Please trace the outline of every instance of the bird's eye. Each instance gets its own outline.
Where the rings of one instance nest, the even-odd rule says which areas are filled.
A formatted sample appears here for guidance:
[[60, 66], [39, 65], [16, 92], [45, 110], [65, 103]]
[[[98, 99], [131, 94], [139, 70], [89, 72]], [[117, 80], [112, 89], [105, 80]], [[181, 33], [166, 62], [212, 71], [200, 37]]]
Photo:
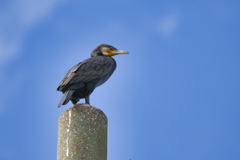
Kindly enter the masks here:
[[112, 46], [111, 48], [110, 46], [110, 50], [113, 50]]

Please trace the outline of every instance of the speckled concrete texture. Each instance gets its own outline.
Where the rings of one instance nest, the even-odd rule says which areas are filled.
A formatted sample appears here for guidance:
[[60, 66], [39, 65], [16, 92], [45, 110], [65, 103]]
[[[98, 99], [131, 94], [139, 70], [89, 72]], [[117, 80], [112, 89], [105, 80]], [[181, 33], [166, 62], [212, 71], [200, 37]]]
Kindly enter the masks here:
[[58, 143], [57, 156], [57, 160], [107, 160], [107, 118], [105, 114], [99, 109], [95, 107], [88, 104], [78, 104], [70, 107], [60, 115], [58, 122]]

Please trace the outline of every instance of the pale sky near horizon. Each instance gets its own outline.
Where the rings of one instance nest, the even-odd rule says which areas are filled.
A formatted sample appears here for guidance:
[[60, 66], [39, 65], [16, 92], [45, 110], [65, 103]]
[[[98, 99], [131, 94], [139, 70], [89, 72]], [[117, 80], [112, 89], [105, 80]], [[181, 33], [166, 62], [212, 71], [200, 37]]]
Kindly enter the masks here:
[[56, 108], [62, 96], [56, 89], [64, 74], [74, 65], [90, 57], [91, 51], [98, 45], [102, 43], [110, 44], [119, 49], [129, 51], [129, 55], [113, 56], [117, 63], [117, 69], [107, 82], [96, 89], [90, 97], [90, 103], [94, 106], [101, 109], [108, 117], [108, 160], [174, 160], [178, 159], [189, 160], [228, 160], [240, 160], [240, 82], [240, 9], [240, 1], [234, 0], [191, 1], [187, 0], [178, 1], [130, 0], [106, 0], [102, 1], [86, 0], [20, 0], [2, 1], [0, 4], [0, 111], [0, 160], [45, 160], [56, 159], [57, 149], [57, 134], [58, 116], [72, 104]]

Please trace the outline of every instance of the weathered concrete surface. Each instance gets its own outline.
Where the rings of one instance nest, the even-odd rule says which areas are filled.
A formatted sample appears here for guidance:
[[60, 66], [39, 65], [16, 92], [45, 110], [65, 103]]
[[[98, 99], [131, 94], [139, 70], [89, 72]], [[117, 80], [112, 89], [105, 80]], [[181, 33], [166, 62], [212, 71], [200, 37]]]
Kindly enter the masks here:
[[107, 118], [105, 114], [99, 109], [92, 106], [88, 104], [78, 104], [70, 107], [60, 115], [58, 122], [58, 143], [57, 156], [57, 160], [107, 160]]

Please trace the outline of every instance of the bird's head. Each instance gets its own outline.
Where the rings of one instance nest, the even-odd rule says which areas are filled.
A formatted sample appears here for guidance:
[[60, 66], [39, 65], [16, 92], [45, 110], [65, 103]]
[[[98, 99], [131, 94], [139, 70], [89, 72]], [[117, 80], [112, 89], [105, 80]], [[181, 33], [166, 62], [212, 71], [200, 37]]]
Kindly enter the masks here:
[[120, 54], [130, 54], [128, 53], [130, 52], [126, 51], [119, 50], [112, 46], [107, 44], [102, 44], [98, 46], [92, 51], [91, 56], [91, 57], [100, 56], [112, 56]]

